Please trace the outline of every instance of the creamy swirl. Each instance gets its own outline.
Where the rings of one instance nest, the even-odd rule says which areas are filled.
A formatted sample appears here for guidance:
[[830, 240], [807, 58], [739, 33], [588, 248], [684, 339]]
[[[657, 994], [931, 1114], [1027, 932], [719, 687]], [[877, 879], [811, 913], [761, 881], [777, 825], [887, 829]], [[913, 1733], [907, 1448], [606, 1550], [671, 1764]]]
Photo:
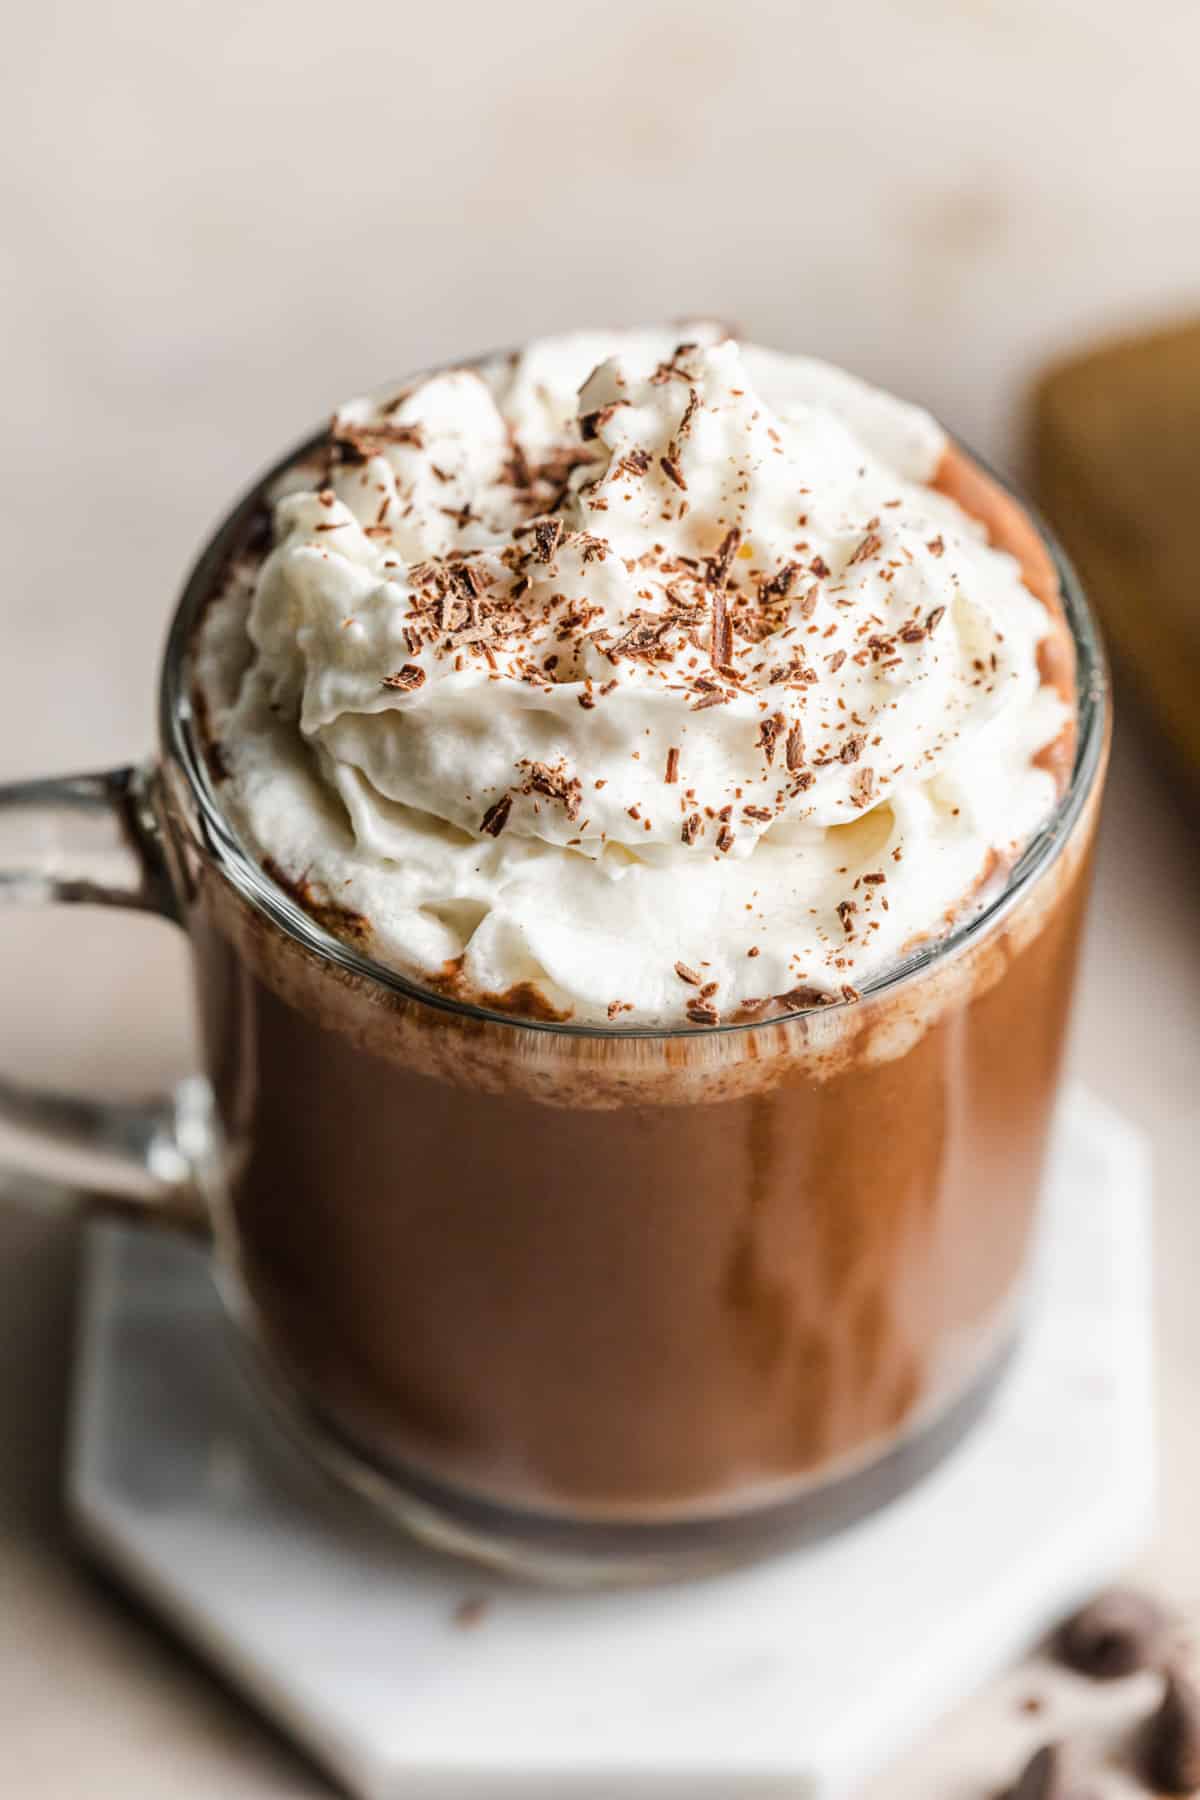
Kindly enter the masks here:
[[479, 999], [523, 998], [580, 1021], [712, 1023], [798, 989], [838, 997], [953, 917], [1047, 817], [1056, 785], [1037, 759], [1066, 721], [1064, 700], [1040, 678], [1038, 648], [1053, 623], [1011, 557], [988, 546], [982, 527], [932, 485], [947, 445], [929, 416], [820, 363], [736, 344], [708, 326], [686, 333], [583, 334], [537, 344], [516, 358], [442, 373], [338, 412], [328, 482], [277, 499], [274, 549], [209, 630], [199, 665], [231, 775], [231, 804], [257, 850], [355, 920], [374, 954], [419, 978], [449, 979]]

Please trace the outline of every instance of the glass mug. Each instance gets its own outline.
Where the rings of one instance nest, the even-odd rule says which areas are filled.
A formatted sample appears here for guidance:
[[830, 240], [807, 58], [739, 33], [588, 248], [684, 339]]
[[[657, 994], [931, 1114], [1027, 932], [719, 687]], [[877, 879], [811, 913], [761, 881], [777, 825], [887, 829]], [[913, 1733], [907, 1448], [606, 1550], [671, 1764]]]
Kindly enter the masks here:
[[[854, 1003], [719, 1027], [600, 1028], [504, 1016], [421, 988], [354, 947], [354, 918], [335, 919], [241, 846], [222, 809], [220, 761], [189, 683], [194, 626], [232, 557], [261, 533], [269, 483], [324, 441], [315, 437], [264, 477], [218, 528], [186, 582], [161, 671], [160, 752], [146, 767], [0, 788], [0, 898], [110, 904], [164, 913], [189, 934], [205, 1067], [158, 1107], [105, 1106], [0, 1088], [0, 1115], [59, 1176], [110, 1192], [132, 1215], [202, 1224], [212, 1235], [219, 1288], [265, 1399], [318, 1460], [423, 1540], [548, 1580], [652, 1580], [718, 1565], [842, 1526], [901, 1492], [947, 1453], [987, 1402], [1014, 1344], [1107, 753], [1109, 689], [1097, 632], [1069, 563], [1040, 527], [1035, 541], [1056, 574], [1075, 647], [1078, 727], [1071, 775], [1051, 817], [986, 907], [864, 987]], [[1001, 492], [964, 457], [977, 491]]]

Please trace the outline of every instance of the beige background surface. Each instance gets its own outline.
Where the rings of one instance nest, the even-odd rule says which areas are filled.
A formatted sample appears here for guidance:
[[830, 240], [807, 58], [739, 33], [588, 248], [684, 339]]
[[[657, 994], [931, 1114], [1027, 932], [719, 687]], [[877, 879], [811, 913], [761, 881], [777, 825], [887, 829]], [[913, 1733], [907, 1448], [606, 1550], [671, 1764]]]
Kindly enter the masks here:
[[[1100, 329], [1198, 303], [1200, 9], [1164, 0], [862, 0], [852, 5], [552, 4], [430, 7], [138, 2], [27, 7], [7, 21], [0, 70], [0, 243], [10, 268], [1, 301], [0, 778], [122, 760], [147, 749], [158, 647], [184, 564], [233, 489], [344, 394], [427, 360], [569, 324], [713, 309], [769, 341], [826, 354], [924, 399], [988, 453], [1017, 460], [1024, 383], [1041, 361]], [[0, 1218], [0, 1725], [11, 1792], [130, 1800], [318, 1794], [328, 1790], [218, 1685], [72, 1560], [57, 1518], [58, 1462], [74, 1274], [73, 1228], [15, 1213]], [[1200, 1552], [1194, 1535], [1200, 1330], [1194, 1296], [1200, 1232], [1195, 1156], [1200, 1035], [1197, 832], [1127, 721], [1117, 752], [1073, 1050], [1073, 1067], [1150, 1131], [1158, 1164], [1159, 1348], [1163, 1489], [1160, 1532], [1146, 1567], [1200, 1619]], [[24, 1076], [137, 1092], [188, 1061], [183, 958], [168, 929], [138, 919], [7, 915], [0, 931], [0, 1066]], [[1014, 1745], [1049, 1729], [1017, 1714], [1004, 1684], [964, 1712], [872, 1790], [871, 1800], [966, 1800], [995, 1784]]]

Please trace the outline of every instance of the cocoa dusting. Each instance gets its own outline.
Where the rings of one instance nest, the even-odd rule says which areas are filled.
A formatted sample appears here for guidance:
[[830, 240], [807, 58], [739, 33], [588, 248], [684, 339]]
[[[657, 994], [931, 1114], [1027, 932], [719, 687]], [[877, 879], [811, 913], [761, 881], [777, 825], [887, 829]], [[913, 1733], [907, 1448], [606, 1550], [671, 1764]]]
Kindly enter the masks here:
[[368, 918], [319, 891], [306, 877], [295, 878], [289, 877], [272, 857], [263, 857], [261, 865], [264, 873], [324, 929], [336, 936], [354, 941], [362, 946], [370, 942], [371, 926]]

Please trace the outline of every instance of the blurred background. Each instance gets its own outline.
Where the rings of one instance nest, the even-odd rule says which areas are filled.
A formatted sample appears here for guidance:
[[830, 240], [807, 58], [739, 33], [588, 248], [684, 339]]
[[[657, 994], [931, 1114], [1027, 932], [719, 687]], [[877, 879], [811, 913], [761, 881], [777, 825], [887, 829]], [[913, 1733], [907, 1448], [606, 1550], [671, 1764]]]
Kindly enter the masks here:
[[[129, 760], [150, 748], [158, 650], [187, 562], [234, 492], [345, 396], [427, 362], [582, 323], [622, 323], [710, 310], [765, 342], [828, 357], [926, 403], [982, 451], [1018, 473], [1027, 467], [1029, 387], [1046, 364], [1110, 334], [1200, 312], [1200, 7], [1170, 0], [859, 0], [853, 4], [630, 0], [405, 6], [400, 0], [45, 3], [8, 11], [0, 69], [0, 237], [7, 267], [0, 316], [5, 581], [0, 596], [0, 779]], [[9, 1213], [0, 1222], [0, 1713], [27, 1790], [73, 1795], [70, 1774], [102, 1754], [106, 1775], [88, 1794], [319, 1793], [325, 1791], [235, 1705], [64, 1559], [54, 1510], [76, 1237], [66, 1224]], [[1129, 707], [1119, 736], [1072, 1067], [1152, 1132], [1159, 1172], [1161, 1392], [1166, 1425], [1196, 1399], [1200, 1354], [1189, 1297], [1200, 1244], [1194, 1153], [1200, 1012], [1196, 832], [1182, 774]], [[25, 1078], [143, 1091], [189, 1057], [182, 956], [167, 927], [125, 918], [6, 915], [0, 935], [0, 1062]], [[1200, 1600], [1200, 1560], [1189, 1529], [1197, 1454], [1186, 1431], [1164, 1429], [1163, 1532], [1148, 1561], [1187, 1601]]]

